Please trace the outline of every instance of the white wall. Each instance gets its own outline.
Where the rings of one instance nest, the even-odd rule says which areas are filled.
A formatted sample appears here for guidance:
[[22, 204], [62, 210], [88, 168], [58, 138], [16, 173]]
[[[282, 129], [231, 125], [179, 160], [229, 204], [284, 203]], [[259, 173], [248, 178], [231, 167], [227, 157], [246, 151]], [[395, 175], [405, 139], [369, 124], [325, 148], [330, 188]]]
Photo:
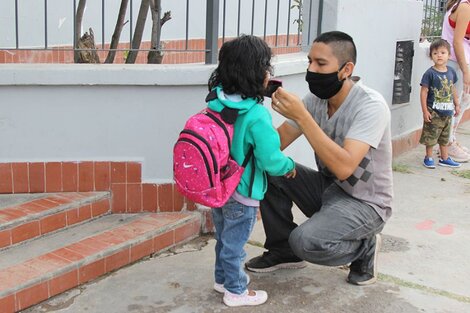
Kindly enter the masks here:
[[[198, 65], [143, 65], [139, 66], [125, 65], [83, 65], [78, 68], [73, 65], [0, 65], [0, 93], [5, 101], [0, 101], [0, 162], [84, 160], [143, 160], [143, 176], [147, 181], [172, 178], [172, 147], [187, 118], [205, 107], [204, 99], [207, 93], [207, 80], [214, 66]], [[299, 83], [304, 77], [303, 71], [306, 67], [306, 56], [302, 54], [281, 57], [276, 63], [276, 72], [285, 82], [285, 87], [299, 94], [307, 92], [306, 83]], [[304, 153], [305, 142], [301, 141], [291, 148], [289, 153], [297, 160], [312, 165], [313, 157]], [[274, 119], [277, 126], [283, 119], [277, 115]]]
[[[44, 1], [32, 0], [21, 0], [19, 4], [19, 43], [21, 48], [36, 47], [44, 47], [45, 39], [44, 11], [45, 13]], [[73, 0], [48, 0], [48, 46], [73, 45]], [[162, 31], [162, 40], [186, 39], [186, 0], [162, 0], [162, 8], [164, 12], [171, 11], [172, 19], [165, 24]], [[16, 45], [15, 34], [15, 9], [13, 0], [1, 0], [0, 5], [0, 48], [11, 48]], [[189, 5], [189, 38], [205, 38], [206, 8], [206, 0], [190, 0]], [[88, 0], [82, 24], [83, 28], [82, 33], [93, 27], [96, 43], [102, 43], [101, 6], [101, 1], [95, 0]], [[114, 29], [121, 0], [105, 0], [105, 43], [109, 43]], [[237, 32], [238, 1], [227, 0], [226, 5], [226, 26], [225, 33], [226, 37], [236, 36]], [[241, 13], [240, 33], [251, 33], [251, 22], [252, 0], [241, 0]], [[255, 4], [255, 12], [254, 31], [255, 35], [263, 35], [264, 29], [264, 23], [265, 1], [257, 0]], [[268, 4], [267, 19], [267, 34], [275, 34], [277, 1], [269, 0]], [[288, 1], [280, 1], [279, 28], [279, 34], [287, 34], [287, 16], [289, 12]], [[292, 24], [293, 20], [298, 17], [298, 11], [294, 9], [290, 13], [291, 17], [289, 34], [297, 34], [296, 24]], [[129, 42], [130, 36], [130, 22], [124, 26], [121, 36], [121, 42]], [[133, 0], [133, 28], [135, 31], [135, 25], [141, 1]], [[149, 13], [144, 34], [144, 41], [150, 41], [151, 23], [151, 17]], [[222, 35], [223, 9], [223, 1], [220, 1], [220, 15], [219, 28]], [[128, 8], [126, 20], [130, 20], [130, 8]]]
[[[166, 180], [172, 178], [172, 146], [186, 119], [204, 106], [203, 100], [207, 91], [207, 80], [214, 67], [200, 64], [192, 65], [28, 65], [0, 64], [0, 93], [2, 97], [0, 104], [0, 162], [71, 160], [143, 160], [143, 175], [146, 180]], [[414, 40], [416, 49], [413, 64], [412, 84], [413, 88], [410, 103], [392, 107], [392, 133], [395, 138], [405, 135], [421, 127], [421, 115], [419, 101], [419, 81], [422, 74], [430, 64], [426, 50], [418, 45], [422, 1], [412, 0], [326, 0], [323, 31], [338, 29], [351, 34], [357, 43], [359, 56], [356, 73], [363, 77], [365, 83], [381, 92], [391, 104], [396, 40]], [[301, 96], [308, 92], [307, 85], [304, 80], [307, 61], [305, 53], [280, 56], [274, 61], [276, 75], [282, 78], [286, 88]], [[296, 160], [314, 166], [311, 148], [305, 140], [300, 140], [286, 152]], [[275, 126], [284, 120], [273, 112]]]
[[[423, 72], [418, 65], [423, 56], [419, 52], [419, 42], [422, 14], [423, 1], [411, 0], [329, 0], [325, 2], [322, 31], [338, 30], [346, 32], [352, 36], [356, 44], [358, 52], [358, 59], [355, 74], [361, 76], [364, 83], [382, 93], [393, 112], [392, 117], [392, 136], [397, 137], [417, 128], [417, 120], [421, 125], [421, 115], [414, 114], [420, 110], [419, 103], [419, 80]], [[412, 93], [410, 103], [392, 106], [392, 100], [394, 73], [396, 41], [414, 40], [415, 52], [412, 77]]]

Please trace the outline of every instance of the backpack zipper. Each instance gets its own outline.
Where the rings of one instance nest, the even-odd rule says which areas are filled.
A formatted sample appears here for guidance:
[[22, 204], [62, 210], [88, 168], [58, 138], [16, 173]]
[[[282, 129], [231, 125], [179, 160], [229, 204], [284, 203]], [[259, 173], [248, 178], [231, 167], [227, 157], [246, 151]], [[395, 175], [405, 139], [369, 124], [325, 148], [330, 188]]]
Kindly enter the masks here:
[[192, 140], [188, 138], [180, 138], [178, 141], [186, 142], [196, 147], [202, 156], [205, 164], [206, 170], [208, 174], [210, 183], [210, 187], [213, 188], [214, 186], [214, 185], [211, 172], [210, 169], [209, 163], [202, 149], [197, 143]]
[[215, 157], [214, 153], [211, 148], [209, 143], [205, 140], [205, 138], [193, 131], [192, 130], [184, 129], [181, 133], [187, 134], [195, 137], [201, 141], [205, 144], [211, 156], [213, 163], [214, 171], [216, 175], [218, 172], [218, 166], [217, 161]]

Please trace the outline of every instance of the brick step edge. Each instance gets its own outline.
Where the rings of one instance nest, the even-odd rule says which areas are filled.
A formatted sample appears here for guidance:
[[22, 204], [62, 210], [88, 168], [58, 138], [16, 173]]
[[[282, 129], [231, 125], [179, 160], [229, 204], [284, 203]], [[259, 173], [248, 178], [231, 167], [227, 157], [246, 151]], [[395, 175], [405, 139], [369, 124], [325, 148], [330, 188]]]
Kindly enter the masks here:
[[[20, 273], [23, 281], [0, 291], [0, 313], [10, 313], [19, 311], [39, 303], [65, 291], [95, 279], [103, 275], [135, 262], [154, 253], [162, 251], [195, 238], [199, 235], [201, 224], [200, 215], [196, 213], [153, 213], [139, 218], [129, 223], [90, 237], [68, 246], [20, 264], [16, 270], [10, 268], [0, 272], [0, 281], [2, 273], [7, 276]], [[164, 216], [173, 216], [174, 221], [166, 224], [158, 221]]]
[[[54, 206], [35, 213], [33, 212], [22, 217], [6, 222], [0, 222], [0, 250], [4, 250], [13, 246], [68, 227], [78, 225], [82, 223], [111, 213], [111, 196], [109, 192], [105, 192], [99, 193], [93, 192], [88, 194], [84, 193], [71, 202], [63, 203], [58, 203]], [[24, 203], [17, 208], [27, 207], [30, 203]], [[56, 194], [53, 199], [61, 198], [61, 194]], [[50, 198], [44, 198], [38, 200], [46, 200]], [[37, 200], [31, 202], [34, 204]]]

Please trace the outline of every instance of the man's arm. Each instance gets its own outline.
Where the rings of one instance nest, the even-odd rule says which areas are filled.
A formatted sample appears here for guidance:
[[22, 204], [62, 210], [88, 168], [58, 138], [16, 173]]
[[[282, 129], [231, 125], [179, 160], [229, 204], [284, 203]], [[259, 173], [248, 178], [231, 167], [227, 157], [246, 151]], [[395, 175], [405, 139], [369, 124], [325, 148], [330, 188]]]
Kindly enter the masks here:
[[[340, 180], [344, 180], [351, 176], [370, 148], [368, 144], [361, 141], [349, 139], [345, 139], [344, 143], [344, 147], [339, 146], [325, 134], [307, 110], [300, 98], [288, 92], [281, 88], [279, 88], [273, 100], [273, 109], [286, 117], [296, 121], [301, 133], [303, 133], [318, 156], [329, 170]], [[293, 141], [288, 142], [291, 137], [286, 136], [285, 147], [281, 134], [281, 144], [284, 148]], [[278, 100], [280, 103], [276, 104]], [[294, 127], [287, 125], [291, 128]]]

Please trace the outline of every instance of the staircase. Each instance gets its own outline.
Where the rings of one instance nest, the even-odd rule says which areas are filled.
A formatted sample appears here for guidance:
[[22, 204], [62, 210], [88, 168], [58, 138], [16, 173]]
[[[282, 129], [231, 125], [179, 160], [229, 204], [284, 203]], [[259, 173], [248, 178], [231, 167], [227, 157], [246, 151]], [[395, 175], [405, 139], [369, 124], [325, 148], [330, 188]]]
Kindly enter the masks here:
[[[99, 184], [86, 182], [87, 190], [80, 190], [80, 173], [85, 177], [99, 177], [103, 182], [103, 175], [95, 175], [77, 170], [76, 184], [71, 188], [64, 188], [65, 178], [59, 183], [49, 183], [55, 191], [47, 190], [47, 170], [44, 170], [44, 180], [28, 175], [28, 182], [15, 181], [15, 171], [13, 165], [0, 164], [0, 213], [0, 313], [10, 313], [20, 311], [56, 295], [153, 254], [194, 238], [199, 235], [204, 216], [194, 211], [195, 206], [182, 197], [173, 193], [173, 184], [145, 184], [140, 181], [140, 163], [138, 175], [128, 176], [128, 168], [136, 168], [135, 162], [130, 166], [124, 162], [116, 167], [125, 173], [114, 173], [114, 177], [121, 177], [118, 182], [113, 181], [113, 162], [109, 162], [109, 179], [101, 188], [95, 188]], [[5, 184], [4, 178], [9, 176], [5, 169], [11, 169], [11, 186]], [[38, 190], [33, 184], [32, 177], [43, 185]], [[30, 163], [26, 168], [37, 170], [37, 163]], [[94, 171], [98, 167], [86, 165]], [[64, 164], [59, 172], [64, 173]]]

